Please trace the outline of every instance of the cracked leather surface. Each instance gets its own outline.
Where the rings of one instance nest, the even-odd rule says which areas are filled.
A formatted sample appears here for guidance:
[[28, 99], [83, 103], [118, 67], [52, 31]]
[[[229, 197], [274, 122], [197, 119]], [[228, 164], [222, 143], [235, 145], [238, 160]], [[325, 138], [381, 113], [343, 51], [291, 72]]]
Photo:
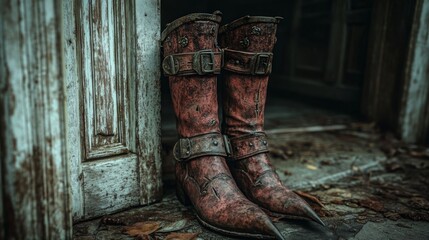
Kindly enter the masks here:
[[[295, 216], [309, 218], [308, 211], [312, 211], [306, 202], [285, 186], [283, 185], [270, 162], [269, 157], [267, 153], [256, 153], [255, 155], [239, 160], [234, 159], [228, 162], [231, 171], [238, 186], [250, 200], [256, 203], [260, 206], [274, 213], [286, 216]], [[223, 108], [224, 114], [225, 134], [232, 138], [250, 134], [254, 134], [264, 131], [264, 114], [268, 81], [269, 75], [260, 75], [240, 74], [228, 71], [225, 71], [225, 77], [223, 82], [224, 98]], [[221, 47], [231, 49], [238, 51], [259, 52], [272, 52], [276, 40], [275, 36], [276, 32], [276, 22], [261, 22], [245, 23], [244, 20], [242, 25], [232, 29], [228, 29], [220, 33], [220, 39]]]

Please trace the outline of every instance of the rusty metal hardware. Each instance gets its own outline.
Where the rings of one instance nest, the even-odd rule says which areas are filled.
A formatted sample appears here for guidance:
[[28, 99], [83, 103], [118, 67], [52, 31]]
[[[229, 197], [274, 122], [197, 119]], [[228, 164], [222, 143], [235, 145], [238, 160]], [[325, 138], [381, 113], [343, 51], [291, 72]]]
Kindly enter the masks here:
[[168, 76], [179, 75], [194, 75], [219, 74], [221, 70], [223, 60], [222, 51], [216, 52], [210, 49], [206, 49], [195, 52], [192, 52], [176, 54], [169, 55], [165, 57], [162, 63], [163, 73]]
[[232, 147], [232, 152], [228, 153], [232, 160], [239, 160], [253, 156], [258, 154], [263, 153], [269, 152], [268, 147], [267, 135], [263, 132], [257, 132], [253, 133], [244, 135], [232, 138], [228, 138]]
[[165, 75], [175, 75], [178, 73], [179, 69], [179, 63], [178, 59], [175, 58], [174, 55], [170, 55], [166, 57], [165, 57], [162, 64], [163, 72], [164, 70]]
[[214, 52], [211, 50], [202, 50], [195, 53], [193, 59], [193, 69], [200, 75], [208, 74], [210, 73], [214, 73], [215, 69]]
[[223, 68], [226, 70], [234, 72], [243, 74], [260, 75], [267, 75], [271, 73], [272, 66], [271, 61], [272, 63], [273, 54], [269, 52], [259, 52], [255, 53], [251, 52], [238, 51], [229, 49], [224, 49], [224, 53], [223, 57], [225, 62]]
[[173, 154], [175, 159], [180, 162], [187, 161], [198, 157], [205, 156], [227, 156], [225, 148], [224, 139], [222, 135], [218, 133], [210, 133], [188, 138], [183, 138], [179, 139], [174, 146], [173, 150]]
[[253, 75], [263, 75], [270, 74], [271, 72], [271, 63], [273, 54], [271, 53], [256, 53], [254, 57], [252, 57], [251, 63], [251, 67], [250, 67], [252, 76]]

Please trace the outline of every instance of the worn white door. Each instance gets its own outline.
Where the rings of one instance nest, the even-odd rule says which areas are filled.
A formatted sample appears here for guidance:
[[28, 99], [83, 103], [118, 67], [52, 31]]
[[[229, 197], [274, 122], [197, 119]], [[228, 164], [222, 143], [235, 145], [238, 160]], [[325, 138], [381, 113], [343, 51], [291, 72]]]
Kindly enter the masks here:
[[63, 1], [63, 32], [66, 87], [66, 117], [67, 151], [71, 176], [72, 204], [73, 220], [79, 220], [104, 215], [126, 208], [159, 200], [161, 192], [160, 165], [160, 100], [159, 77], [159, 47], [160, 11], [159, 0], [116, 1], [112, 0], [81, 0], [77, 1]]

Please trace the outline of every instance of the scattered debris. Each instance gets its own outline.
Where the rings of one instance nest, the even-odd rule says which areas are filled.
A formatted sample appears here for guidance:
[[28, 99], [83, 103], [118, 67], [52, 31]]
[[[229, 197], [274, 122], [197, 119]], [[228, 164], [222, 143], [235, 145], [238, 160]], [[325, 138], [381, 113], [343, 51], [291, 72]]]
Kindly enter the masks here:
[[308, 164], [307, 164], [304, 166], [308, 169], [313, 170], [318, 170], [318, 167], [314, 165]]
[[155, 232], [161, 227], [161, 223], [156, 221], [149, 221], [145, 222], [138, 222], [134, 224], [131, 226], [124, 227], [124, 232], [129, 235], [133, 237], [137, 237], [144, 240], [149, 239], [149, 235]]
[[269, 152], [272, 157], [279, 158], [285, 160], [289, 159], [288, 158], [287, 154], [281, 149], [277, 148], [270, 147], [270, 148]]
[[300, 191], [294, 191], [294, 192], [305, 200], [307, 201], [308, 200], [311, 202], [315, 203], [321, 207], [324, 207], [323, 203], [316, 197], [308, 193], [307, 193]]
[[369, 199], [365, 199], [359, 200], [359, 205], [366, 208], [373, 210], [377, 212], [383, 212], [384, 210], [384, 204], [379, 200], [371, 198], [367, 198]]
[[200, 233], [172, 233], [168, 235], [163, 239], [166, 240], [192, 240], [196, 239], [199, 234]]
[[293, 174], [291, 172], [285, 169], [283, 172], [286, 176], [290, 176]]
[[156, 231], [162, 233], [171, 232], [175, 232], [179, 231], [183, 229], [187, 226], [188, 222], [186, 219], [181, 219], [183, 220], [180, 220], [173, 222], [162, 224], [162, 227]]
[[122, 220], [124, 219], [114, 217], [106, 216], [104, 217], [100, 220], [100, 223], [107, 225], [126, 225], [124, 221]]

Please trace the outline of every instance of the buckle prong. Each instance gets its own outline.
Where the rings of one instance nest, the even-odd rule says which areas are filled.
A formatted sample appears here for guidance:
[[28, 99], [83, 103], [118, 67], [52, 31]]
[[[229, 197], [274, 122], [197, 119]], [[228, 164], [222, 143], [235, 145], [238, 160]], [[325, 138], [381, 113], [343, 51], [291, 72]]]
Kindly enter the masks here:
[[271, 53], [257, 53], [252, 59], [250, 65], [251, 63], [251, 74], [254, 75], [262, 75], [269, 74], [271, 70], [270, 57], [271, 59], [272, 55]]
[[215, 67], [214, 52], [211, 50], [202, 50], [195, 53], [193, 59], [193, 69], [200, 75], [202, 75], [215, 72]]

